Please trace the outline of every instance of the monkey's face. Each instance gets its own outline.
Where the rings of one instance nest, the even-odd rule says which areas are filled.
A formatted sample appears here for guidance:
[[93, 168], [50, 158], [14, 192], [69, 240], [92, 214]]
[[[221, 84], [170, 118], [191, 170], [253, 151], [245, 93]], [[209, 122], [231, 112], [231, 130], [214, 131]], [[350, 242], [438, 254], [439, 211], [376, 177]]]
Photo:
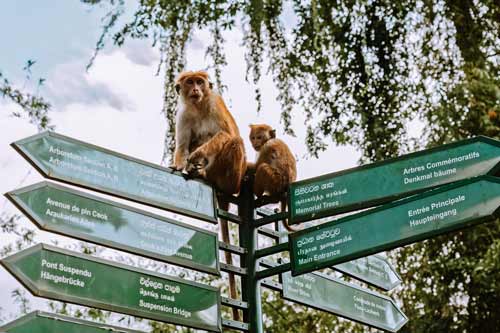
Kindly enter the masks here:
[[256, 151], [259, 151], [266, 142], [271, 139], [271, 137], [267, 131], [256, 130], [252, 130], [250, 134], [250, 140], [253, 147]]
[[208, 93], [209, 85], [205, 78], [198, 76], [190, 76], [185, 78], [181, 84], [182, 95], [186, 101], [189, 101], [195, 104], [200, 103], [203, 99]]
[[187, 162], [186, 171], [190, 177], [206, 178], [206, 171], [205, 169], [208, 163], [208, 160], [203, 156], [197, 154], [193, 154], [188, 157]]
[[250, 133], [249, 138], [253, 147], [256, 151], [260, 151], [260, 150], [265, 143], [271, 139], [276, 138], [276, 134], [274, 129], [270, 126], [265, 124], [250, 124]]

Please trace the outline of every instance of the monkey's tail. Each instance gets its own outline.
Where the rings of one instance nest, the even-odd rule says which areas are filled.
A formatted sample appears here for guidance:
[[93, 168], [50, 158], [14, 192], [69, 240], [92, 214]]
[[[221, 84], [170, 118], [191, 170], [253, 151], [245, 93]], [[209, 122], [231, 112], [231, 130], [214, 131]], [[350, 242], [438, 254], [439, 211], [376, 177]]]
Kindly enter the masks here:
[[[286, 219], [283, 219], [283, 225], [288, 232], [295, 232], [299, 230], [290, 226], [288, 222], [288, 219], [284, 218]], [[281, 212], [285, 212], [287, 208], [287, 203], [286, 199], [282, 198], [280, 202], [281, 202]]]
[[[238, 294], [235, 275], [232, 273], [228, 273], [229, 279], [229, 292], [230, 298], [237, 300], [238, 298]], [[229, 232], [228, 221], [220, 218], [220, 226], [223, 243], [230, 244], [230, 239]], [[219, 198], [219, 207], [226, 211], [229, 209], [229, 202]], [[233, 265], [232, 255], [229, 251], [224, 251], [225, 255], [225, 262], [229, 265]], [[240, 321], [240, 314], [237, 308], [232, 307], [233, 320]]]

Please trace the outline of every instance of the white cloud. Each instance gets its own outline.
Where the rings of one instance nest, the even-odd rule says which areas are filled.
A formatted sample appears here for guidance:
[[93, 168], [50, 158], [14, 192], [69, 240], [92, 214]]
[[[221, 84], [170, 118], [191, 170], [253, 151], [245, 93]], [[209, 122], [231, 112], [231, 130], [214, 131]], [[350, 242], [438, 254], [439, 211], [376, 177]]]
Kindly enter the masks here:
[[133, 39], [127, 41], [124, 45], [121, 50], [130, 61], [135, 64], [148, 67], [157, 64], [160, 58], [158, 53], [151, 46], [151, 42], [147, 40], [141, 40]]
[[84, 104], [89, 106], [102, 105], [108, 105], [119, 110], [124, 110], [132, 108], [130, 99], [124, 94], [115, 88], [102, 82], [94, 80], [92, 76], [85, 72], [85, 61], [78, 61], [74, 62], [58, 65], [48, 77], [46, 87], [47, 92], [46, 97], [52, 102], [54, 111], [58, 111], [63, 109], [72, 104]]

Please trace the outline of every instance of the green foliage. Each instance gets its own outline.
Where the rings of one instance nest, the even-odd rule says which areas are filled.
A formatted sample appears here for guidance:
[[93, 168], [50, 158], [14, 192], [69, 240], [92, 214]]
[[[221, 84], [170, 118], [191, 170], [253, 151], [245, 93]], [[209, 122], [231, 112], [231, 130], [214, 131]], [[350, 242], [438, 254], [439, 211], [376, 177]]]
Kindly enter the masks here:
[[[39, 131], [53, 128], [50, 124], [50, 120], [48, 116], [48, 112], [50, 109], [50, 104], [43, 98], [21, 90], [14, 87], [14, 86], [5, 76], [0, 69], [0, 96], [13, 102], [21, 108], [22, 112], [15, 111], [12, 116], [20, 117], [24, 114], [28, 116], [30, 123], [36, 125]], [[31, 68], [36, 62], [29, 59], [23, 69], [25, 72], [27, 81], [31, 79]], [[39, 89], [43, 84], [45, 79], [38, 79], [37, 86]]]
[[405, 289], [398, 295], [404, 304], [404, 309], [410, 320], [403, 332], [497, 332], [500, 322], [497, 309], [500, 304], [500, 288], [497, 281], [500, 276], [500, 263], [498, 257], [498, 253], [500, 238], [500, 225], [498, 221], [454, 234], [440, 237], [399, 250], [396, 255], [398, 267], [403, 277]]
[[[363, 151], [363, 161], [373, 161], [395, 156], [414, 147], [406, 132], [407, 123], [415, 118], [427, 119], [436, 118], [436, 107], [456, 104], [450, 91], [455, 91], [455, 99], [463, 96], [464, 88], [459, 86], [463, 73], [460, 57], [474, 69], [479, 64], [485, 64], [498, 55], [498, 6], [492, 1], [473, 2], [465, 1], [348, 1], [314, 0], [310, 2], [265, 0], [240, 1], [236, 0], [188, 1], [140, 1], [130, 22], [120, 22], [119, 18], [124, 12], [125, 4], [123, 0], [87, 1], [82, 2], [93, 5], [109, 5], [109, 13], [105, 16], [103, 33], [96, 46], [96, 52], [103, 48], [107, 36], [119, 47], [129, 38], [149, 38], [160, 47], [165, 78], [163, 109], [168, 125], [165, 141], [165, 161], [173, 149], [176, 96], [172, 84], [177, 73], [185, 68], [184, 56], [187, 43], [198, 29], [210, 29], [213, 39], [206, 51], [211, 60], [217, 85], [222, 89], [221, 70], [225, 63], [223, 31], [237, 28], [236, 22], [240, 21], [244, 32], [242, 43], [246, 46], [246, 80], [254, 83], [258, 111], [262, 109], [261, 95], [258, 84], [264, 70], [270, 73], [278, 90], [278, 99], [282, 106], [281, 117], [284, 131], [293, 136], [293, 120], [299, 109], [306, 115], [307, 134], [305, 140], [311, 154], [316, 156], [327, 147], [330, 140], [338, 144], [353, 144]], [[283, 20], [283, 14], [288, 10], [294, 12], [296, 23], [292, 26]], [[416, 144], [424, 144], [426, 139], [416, 138]], [[426, 132], [428, 136], [436, 137], [434, 130]]]

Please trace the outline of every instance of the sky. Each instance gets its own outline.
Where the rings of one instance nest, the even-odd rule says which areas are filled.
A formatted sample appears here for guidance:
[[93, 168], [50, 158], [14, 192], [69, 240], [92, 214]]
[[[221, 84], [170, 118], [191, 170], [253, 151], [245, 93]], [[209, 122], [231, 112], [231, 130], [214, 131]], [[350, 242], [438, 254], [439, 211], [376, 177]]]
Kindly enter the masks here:
[[[129, 41], [120, 49], [109, 44], [97, 58], [93, 67], [87, 73], [85, 68], [91, 57], [102, 26], [101, 18], [105, 12], [100, 8], [89, 8], [78, 1], [56, 0], [39, 1], [18, 0], [3, 1], [0, 7], [0, 36], [2, 43], [0, 54], [0, 69], [17, 87], [30, 90], [38, 78], [46, 78], [45, 86], [38, 92], [52, 104], [50, 115], [56, 132], [128, 155], [154, 163], [160, 163], [163, 151], [163, 142], [166, 123], [161, 113], [163, 77], [156, 74], [159, 58], [158, 51], [152, 48], [149, 41]], [[277, 128], [277, 134], [290, 145], [292, 151], [298, 158], [298, 179], [304, 179], [356, 166], [360, 154], [351, 147], [337, 147], [333, 145], [317, 159], [304, 159], [305, 151], [303, 122], [300, 113], [294, 123], [298, 137], [294, 138], [284, 135], [279, 122], [280, 107], [276, 100], [277, 92], [270, 77], [264, 75], [259, 85], [263, 94], [263, 110], [257, 115], [253, 86], [245, 82], [244, 50], [241, 46], [242, 33], [238, 30], [225, 34], [228, 65], [223, 72], [223, 82], [229, 87], [223, 96], [235, 118], [245, 142], [248, 160], [253, 160], [255, 156], [248, 139], [249, 130], [248, 125], [252, 123], [267, 123]], [[37, 133], [37, 129], [26, 120], [12, 117], [11, 112], [18, 110], [16, 106], [0, 97], [0, 165], [2, 173], [0, 180], [0, 193], [5, 192], [40, 181], [42, 177], [8, 145], [12, 142]], [[22, 288], [4, 269], [0, 267], [0, 320], [13, 319], [17, 310], [10, 297], [11, 289]], [[204, 53], [209, 34], [205, 31], [198, 31], [194, 35], [187, 54], [187, 69], [194, 70], [208, 68]], [[49, 242], [56, 240], [71, 243], [69, 239], [37, 230], [37, 241]], [[33, 80], [27, 81], [22, 69], [28, 59], [37, 61], [32, 69]], [[15, 212], [15, 208], [4, 198], [0, 198], [0, 211]], [[0, 234], [0, 247], [7, 245], [13, 239]], [[42, 309], [45, 304], [42, 300], [30, 297], [35, 307]], [[20, 223], [29, 228], [37, 228], [24, 218]], [[206, 227], [205, 223], [188, 221]], [[160, 214], [169, 214], [154, 210]]]

